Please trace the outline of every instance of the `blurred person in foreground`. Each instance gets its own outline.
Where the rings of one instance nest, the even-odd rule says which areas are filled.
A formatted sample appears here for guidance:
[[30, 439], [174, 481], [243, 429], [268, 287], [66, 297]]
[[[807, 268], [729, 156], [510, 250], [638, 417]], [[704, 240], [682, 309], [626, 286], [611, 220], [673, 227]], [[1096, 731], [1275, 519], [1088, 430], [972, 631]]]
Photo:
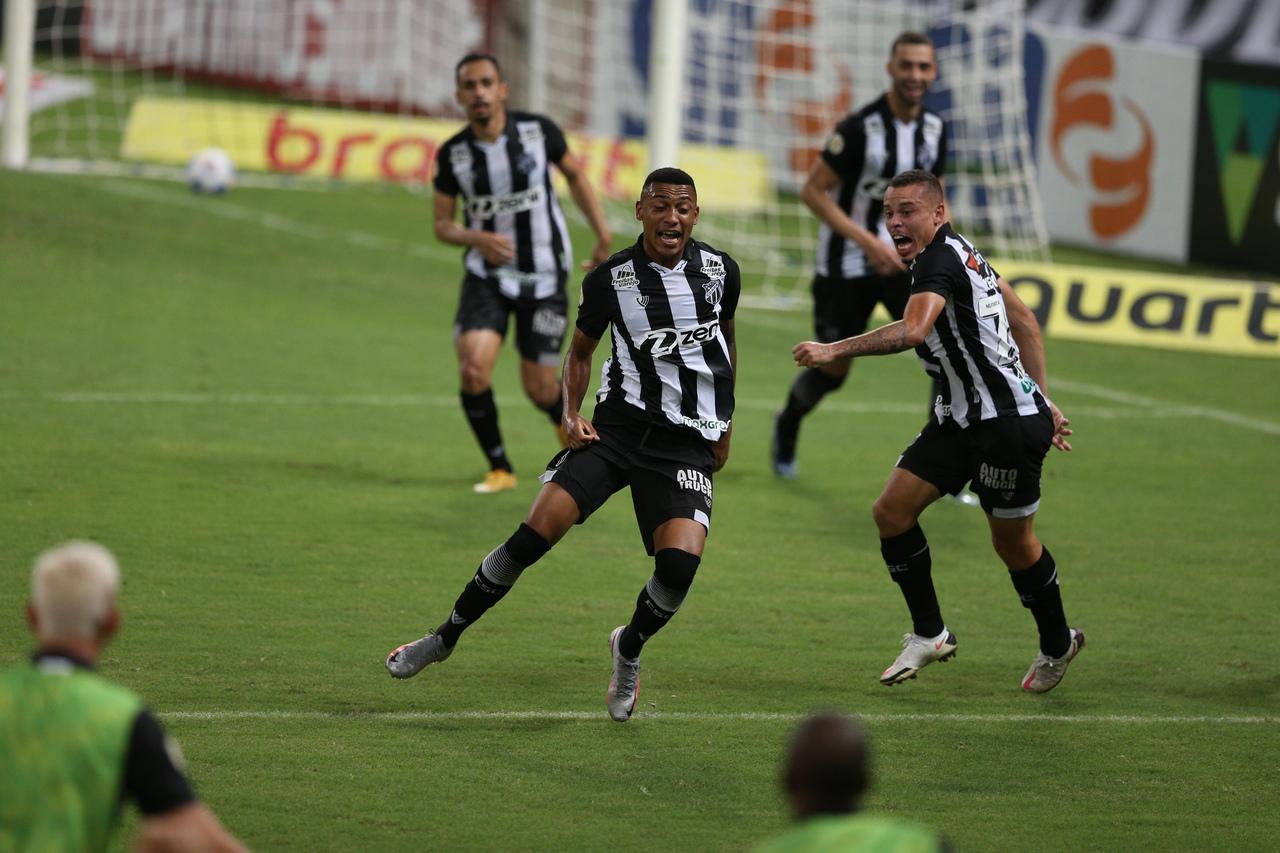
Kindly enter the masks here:
[[[465, 248], [462, 290], [454, 326], [462, 408], [491, 469], [473, 491], [486, 494], [516, 488], [516, 478], [503, 441], [490, 380], [513, 313], [522, 387], [532, 403], [547, 414], [565, 446], [566, 440], [561, 423], [563, 404], [557, 372], [569, 315], [565, 286], [570, 269], [572, 252], [567, 224], [552, 184], [552, 164], [565, 176], [571, 196], [597, 237], [585, 269], [591, 269], [610, 255], [611, 234], [582, 163], [570, 152], [561, 129], [546, 116], [507, 110], [508, 86], [496, 57], [475, 53], [464, 56], [455, 66], [456, 100], [466, 114], [468, 124], [441, 146], [436, 159], [433, 208], [434, 234], [440, 241]], [[465, 224], [454, 219], [460, 202], [465, 212]]]
[[840, 851], [874, 851], [878, 853], [935, 853], [952, 850], [948, 842], [929, 828], [894, 818], [862, 812], [860, 804], [871, 783], [868, 739], [862, 726], [853, 719], [834, 713], [822, 713], [804, 720], [793, 734], [781, 782], [796, 824], [791, 829], [761, 846], [756, 853], [836, 853]]
[[993, 548], [1007, 568], [1013, 588], [1036, 622], [1040, 651], [1021, 681], [1023, 691], [1042, 694], [1056, 687], [1085, 642], [1084, 633], [1066, 622], [1056, 561], [1032, 529], [1040, 504], [1042, 467], [1050, 446], [1070, 452], [1068, 420], [1048, 397], [1047, 371], [1040, 328], [1033, 313], [970, 242], [950, 228], [941, 184], [933, 174], [914, 169], [892, 178], [884, 197], [886, 223], [900, 259], [911, 264], [911, 294], [902, 319], [862, 334], [831, 343], [803, 342], [792, 348], [797, 367], [814, 367], [848, 356], [886, 355], [914, 348], [926, 371], [941, 377], [941, 391], [928, 422], [899, 458], [872, 510], [882, 556], [908, 607], [914, 629], [903, 637], [901, 653], [879, 678], [888, 687], [914, 678], [925, 665], [954, 658], [958, 642], [944, 622], [931, 576], [931, 553], [918, 519], [931, 504], [969, 484], [985, 512]]
[[92, 542], [70, 542], [39, 555], [34, 567], [26, 620], [39, 641], [31, 663], [0, 673], [0, 851], [96, 851], [106, 849], [126, 799], [136, 803], [143, 820], [135, 845], [141, 851], [242, 851], [246, 849], [224, 829], [211, 811], [199, 802], [183, 773], [180, 751], [136, 695], [99, 677], [93, 668], [104, 647], [119, 628], [121, 619], [117, 603], [121, 574], [110, 551]]

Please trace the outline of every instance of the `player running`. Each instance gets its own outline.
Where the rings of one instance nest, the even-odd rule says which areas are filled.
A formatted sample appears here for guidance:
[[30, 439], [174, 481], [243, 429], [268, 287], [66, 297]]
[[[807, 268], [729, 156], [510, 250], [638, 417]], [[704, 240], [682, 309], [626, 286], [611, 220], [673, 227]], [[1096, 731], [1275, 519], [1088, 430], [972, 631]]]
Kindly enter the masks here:
[[[736, 372], [734, 317], [740, 290], [739, 267], [729, 255], [691, 237], [699, 212], [694, 180], [678, 168], [654, 170], [646, 179], [635, 207], [644, 232], [635, 244], [609, 258], [585, 278], [576, 327], [563, 368], [564, 426], [570, 447], [555, 457], [542, 477], [543, 486], [524, 521], [506, 542], [489, 553], [436, 631], [392, 651], [385, 664], [393, 677], [408, 678], [451, 655], [462, 632], [507, 594], [522, 572], [546, 554], [575, 524], [582, 523], [614, 493], [628, 486], [646, 552], [654, 558], [654, 572], [641, 590], [630, 622], [614, 629], [608, 638], [613, 671], [606, 696], [607, 713], [616, 721], [627, 721], [634, 711], [639, 689], [639, 657], [643, 646], [677, 613], [695, 578], [712, 516], [714, 473], [723, 467], [729, 454]], [[605, 331], [612, 326], [612, 356], [603, 364], [596, 408], [590, 421], [579, 411], [589, 386], [593, 355]]]
[[943, 377], [933, 417], [901, 456], [873, 510], [885, 561], [910, 610], [914, 631], [904, 637], [902, 652], [879, 679], [888, 687], [914, 677], [924, 665], [953, 657], [958, 643], [942, 619], [932, 580], [929, 546], [917, 519], [931, 503], [971, 482], [986, 514], [995, 550], [1007, 566], [1015, 590], [1038, 624], [1040, 651], [1022, 680], [1022, 689], [1040, 694], [1054, 688], [1084, 644], [1084, 633], [1066, 624], [1054, 559], [1031, 529], [1039, 505], [1042, 463], [1051, 445], [1070, 451], [1068, 421], [1048, 398], [1043, 344], [1034, 315], [967, 240], [950, 229], [939, 179], [926, 171], [912, 170], [893, 178], [885, 194], [886, 223], [899, 257], [912, 263], [911, 295], [902, 319], [866, 333], [832, 343], [804, 342], [792, 349], [797, 366], [814, 367], [850, 356], [893, 354], [914, 347], [926, 369]]
[[[893, 39], [885, 69], [891, 84], [881, 96], [839, 122], [812, 167], [801, 192], [801, 198], [820, 221], [812, 289], [815, 336], [825, 343], [862, 333], [878, 303], [895, 319], [901, 319], [910, 291], [910, 276], [884, 228], [882, 197], [887, 183], [896, 173], [919, 168], [941, 177], [946, 167], [948, 135], [942, 116], [924, 106], [924, 99], [939, 70], [932, 40], [921, 32], [905, 31]], [[798, 373], [775, 420], [771, 452], [771, 467], [778, 477], [793, 478], [798, 475], [797, 447], [802, 420], [829, 394], [843, 386], [854, 363], [847, 357]], [[954, 496], [958, 502], [977, 505], [971, 494], [963, 491]]]
[[[571, 261], [570, 235], [550, 178], [552, 163], [565, 175], [571, 195], [598, 237], [587, 270], [608, 257], [611, 235], [583, 167], [569, 150], [561, 130], [545, 116], [506, 110], [508, 87], [496, 58], [486, 54], [469, 54], [456, 63], [456, 98], [469, 123], [440, 148], [434, 182], [434, 233], [441, 242], [466, 247], [461, 295], [454, 328], [463, 410], [491, 469], [474, 491], [491, 494], [516, 487], [514, 468], [505, 451], [491, 384], [492, 373], [508, 328], [509, 316], [514, 313], [522, 385], [527, 396], [559, 428], [563, 408], [556, 372], [567, 324], [565, 285]], [[466, 225], [455, 221], [459, 196], [465, 204]]]

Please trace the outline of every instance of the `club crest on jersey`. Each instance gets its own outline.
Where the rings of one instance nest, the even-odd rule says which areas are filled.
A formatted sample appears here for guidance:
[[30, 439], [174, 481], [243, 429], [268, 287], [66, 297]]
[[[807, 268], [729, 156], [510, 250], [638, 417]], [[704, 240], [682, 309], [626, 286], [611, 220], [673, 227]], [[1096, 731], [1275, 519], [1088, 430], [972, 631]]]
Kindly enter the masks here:
[[459, 144], [450, 149], [449, 159], [454, 172], [468, 172], [472, 170], [473, 164], [473, 157], [469, 147], [465, 144]]
[[526, 175], [532, 174], [537, 167], [537, 161], [531, 154], [525, 153], [516, 161], [516, 168], [522, 173]]
[[709, 304], [718, 305], [723, 295], [726, 272], [721, 257], [701, 250], [702, 266], [702, 272], [708, 277], [708, 281], [703, 284], [704, 296]]
[[632, 260], [629, 260], [624, 263], [611, 269], [612, 285], [616, 290], [637, 288], [639, 283]]

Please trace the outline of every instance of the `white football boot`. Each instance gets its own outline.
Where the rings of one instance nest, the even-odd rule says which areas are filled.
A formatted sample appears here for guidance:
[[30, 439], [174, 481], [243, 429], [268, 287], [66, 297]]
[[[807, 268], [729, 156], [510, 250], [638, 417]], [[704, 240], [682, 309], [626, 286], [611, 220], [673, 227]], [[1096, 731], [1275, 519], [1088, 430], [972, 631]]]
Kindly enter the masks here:
[[638, 659], [632, 660], [623, 657], [618, 650], [618, 643], [625, 626], [619, 626], [612, 631], [609, 640], [612, 663], [612, 673], [606, 696], [606, 704], [609, 715], [614, 721], [625, 722], [630, 718], [635, 708], [638, 697], [640, 664]]
[[429, 665], [443, 661], [451, 655], [453, 648], [446, 645], [442, 637], [432, 631], [417, 641], [402, 645], [390, 652], [386, 660], [386, 667], [392, 676], [399, 679], [405, 679], [414, 676]]
[[919, 670], [935, 661], [948, 661], [956, 655], [957, 639], [944, 627], [940, 634], [932, 638], [927, 638], [911, 633], [904, 635], [902, 643], [902, 651], [891, 665], [880, 675], [880, 682], [886, 686], [892, 686], [916, 677]]
[[1045, 693], [1056, 687], [1063, 677], [1069, 663], [1085, 645], [1085, 637], [1082, 631], [1070, 628], [1070, 646], [1063, 656], [1056, 658], [1039, 653], [1024, 677], [1021, 688], [1025, 691], [1035, 693]]

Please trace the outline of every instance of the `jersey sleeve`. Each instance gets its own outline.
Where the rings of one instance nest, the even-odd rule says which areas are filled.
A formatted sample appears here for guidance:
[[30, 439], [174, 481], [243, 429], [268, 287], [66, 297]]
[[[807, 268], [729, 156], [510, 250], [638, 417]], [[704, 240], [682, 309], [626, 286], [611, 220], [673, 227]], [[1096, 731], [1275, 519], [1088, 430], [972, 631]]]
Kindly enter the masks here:
[[956, 290], [957, 282], [965, 277], [962, 271], [959, 267], [959, 263], [945, 246], [935, 245], [920, 253], [912, 270], [911, 295], [926, 292], [937, 293], [948, 300]]
[[460, 188], [453, 171], [449, 154], [451, 148], [447, 145], [442, 147], [437, 151], [436, 162], [436, 171], [433, 183], [434, 189], [440, 193], [451, 196], [459, 196]]
[[860, 122], [851, 117], [839, 123], [828, 138], [820, 156], [834, 172], [843, 179], [856, 174], [860, 171], [865, 147], [865, 136]]
[[720, 319], [728, 320], [734, 318], [739, 300], [741, 288], [740, 268], [737, 262], [728, 255], [722, 255], [726, 273], [723, 293], [720, 304]]
[[607, 280], [608, 272], [606, 266], [600, 265], [583, 279], [581, 299], [576, 324], [577, 328], [590, 337], [598, 340], [602, 337], [612, 318], [612, 304], [614, 299], [611, 286]]
[[129, 741], [123, 784], [123, 796], [135, 801], [143, 815], [161, 815], [197, 800], [193, 789], [177, 765], [181, 760], [175, 744], [169, 739], [157, 719], [145, 708], [136, 717]]
[[547, 162], [558, 164], [568, 152], [567, 142], [561, 129], [552, 121], [544, 117], [538, 117], [543, 131]]

